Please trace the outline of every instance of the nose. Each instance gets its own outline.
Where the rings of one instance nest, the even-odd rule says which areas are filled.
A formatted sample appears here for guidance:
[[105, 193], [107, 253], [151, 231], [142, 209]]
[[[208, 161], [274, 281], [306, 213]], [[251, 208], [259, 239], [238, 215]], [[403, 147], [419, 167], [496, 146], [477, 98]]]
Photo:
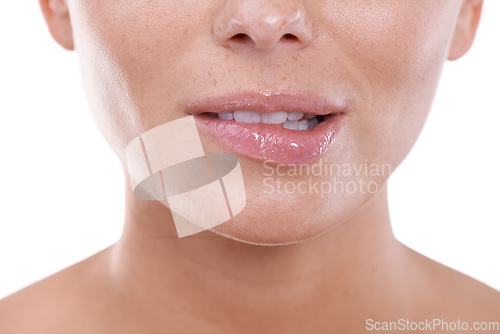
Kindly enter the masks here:
[[251, 45], [258, 49], [267, 50], [274, 48], [279, 44], [287, 44], [297, 48], [303, 48], [310, 44], [314, 37], [313, 21], [307, 12], [302, 0], [226, 0], [214, 23], [214, 33], [219, 42], [226, 47], [235, 47], [242, 44]]

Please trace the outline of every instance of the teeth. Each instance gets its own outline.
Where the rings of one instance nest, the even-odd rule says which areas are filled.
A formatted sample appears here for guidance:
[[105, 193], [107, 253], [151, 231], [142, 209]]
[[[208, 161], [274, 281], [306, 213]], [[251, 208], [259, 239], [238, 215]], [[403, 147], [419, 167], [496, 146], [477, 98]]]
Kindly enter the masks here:
[[237, 122], [250, 123], [260, 123], [261, 119], [261, 116], [259, 112], [249, 111], [234, 111], [234, 118]]
[[218, 118], [222, 120], [233, 120], [233, 112], [225, 112], [217, 114]]
[[261, 114], [261, 121], [262, 123], [273, 124], [279, 124], [284, 123], [287, 119], [287, 112], [281, 111], [278, 112], [264, 113]]
[[233, 119], [238, 122], [247, 123], [282, 124], [282, 128], [293, 130], [309, 130], [320, 123], [315, 114], [296, 112], [290, 112], [282, 111], [266, 113], [261, 113], [253, 111], [233, 111], [235, 112], [209, 113], [207, 115], [213, 116], [225, 121], [232, 121]]
[[304, 114], [305, 113], [299, 112], [288, 112], [287, 115], [288, 120], [293, 121], [297, 121], [303, 118]]
[[309, 128], [312, 128], [318, 124], [319, 124], [319, 122], [317, 118], [316, 117], [309, 120]]
[[298, 126], [298, 130], [309, 130], [309, 120], [305, 119], [301, 119], [303, 120], [297, 121], [299, 122]]
[[293, 130], [299, 130], [299, 121], [295, 121], [287, 120], [287, 121], [283, 123], [283, 128]]

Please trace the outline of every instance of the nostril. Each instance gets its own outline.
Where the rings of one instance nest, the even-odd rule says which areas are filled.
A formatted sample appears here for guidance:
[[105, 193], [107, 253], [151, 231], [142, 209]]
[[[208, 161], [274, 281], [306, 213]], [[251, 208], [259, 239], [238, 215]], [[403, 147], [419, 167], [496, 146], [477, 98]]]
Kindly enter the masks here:
[[283, 3], [278, 5], [278, 1], [258, 0], [225, 0], [220, 12], [216, 16], [211, 29], [216, 38], [221, 45], [228, 48], [236, 47], [240, 50], [269, 50], [282, 44], [284, 48], [295, 49], [302, 49], [311, 44], [314, 38], [314, 21], [310, 16], [301, 0], [280, 1]]
[[295, 35], [288, 33], [284, 35], [283, 36], [282, 38], [286, 40], [293, 41], [297, 41], [298, 39]]
[[[246, 33], [237, 33], [230, 38], [233, 42], [240, 43], [244, 44], [248, 42], [252, 42], [254, 40]], [[281, 38], [282, 40], [290, 42], [295, 42], [299, 41], [299, 38], [293, 34], [289, 33], [285, 33]], [[260, 39], [263, 40], [263, 39], [264, 38]]]
[[251, 38], [246, 34], [244, 33], [239, 33], [235, 35], [230, 39], [236, 40], [234, 41], [244, 42], [249, 39]]

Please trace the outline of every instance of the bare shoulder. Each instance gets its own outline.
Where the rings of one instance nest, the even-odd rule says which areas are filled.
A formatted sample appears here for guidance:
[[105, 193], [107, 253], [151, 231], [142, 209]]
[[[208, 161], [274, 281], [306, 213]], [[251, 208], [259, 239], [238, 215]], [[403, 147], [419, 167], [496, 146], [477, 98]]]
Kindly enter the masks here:
[[414, 253], [420, 263], [418, 269], [427, 276], [427, 282], [431, 282], [426, 287], [422, 294], [429, 310], [427, 316], [449, 319], [449, 321], [455, 321], [459, 319], [470, 322], [489, 322], [494, 321], [500, 323], [500, 291], [493, 288], [473, 278], [415, 252]]
[[88, 313], [96, 311], [98, 303], [92, 305], [92, 296], [96, 297], [100, 295], [99, 291], [100, 287], [99, 281], [102, 277], [109, 248], [108, 248], [90, 257], [6, 297], [0, 301], [0, 333], [19, 334], [29, 333], [33, 334], [44, 333], [75, 333], [75, 326], [78, 322], [79, 329], [83, 332], [88, 332], [87, 324], [83, 321]]
[[495, 321], [500, 322], [500, 292], [487, 285], [457, 271], [447, 268], [449, 272], [447, 275], [447, 292], [451, 300], [458, 304], [458, 309], [463, 312], [464, 318], [468, 317], [474, 321]]

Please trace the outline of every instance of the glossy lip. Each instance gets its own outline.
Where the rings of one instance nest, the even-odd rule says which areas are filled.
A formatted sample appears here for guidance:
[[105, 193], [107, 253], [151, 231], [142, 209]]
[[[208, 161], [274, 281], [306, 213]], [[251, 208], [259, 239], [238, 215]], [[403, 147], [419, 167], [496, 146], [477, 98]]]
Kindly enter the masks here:
[[295, 111], [320, 115], [336, 114], [345, 112], [347, 107], [345, 101], [339, 98], [338, 101], [331, 101], [326, 98], [307, 93], [289, 92], [250, 91], [248, 92], [238, 92], [221, 96], [209, 97], [205, 99], [196, 99], [188, 102], [182, 108], [187, 113], [193, 115], [210, 112], [217, 113], [234, 111], [236, 110], [266, 112], [287, 111]]
[[[348, 109], [345, 101], [340, 100], [333, 102], [326, 98], [307, 93], [285, 92], [251, 91], [190, 101], [182, 108], [187, 114], [194, 115], [198, 129], [202, 134], [206, 135], [214, 142], [221, 145], [224, 149], [238, 155], [262, 161], [289, 166], [312, 163], [325, 155], [332, 145], [336, 136], [342, 127]], [[290, 130], [282, 128], [281, 124], [245, 123], [222, 120], [204, 113], [217, 113], [234, 111], [236, 110], [264, 112], [289, 111], [296, 111], [325, 116], [325, 120], [309, 131]]]

